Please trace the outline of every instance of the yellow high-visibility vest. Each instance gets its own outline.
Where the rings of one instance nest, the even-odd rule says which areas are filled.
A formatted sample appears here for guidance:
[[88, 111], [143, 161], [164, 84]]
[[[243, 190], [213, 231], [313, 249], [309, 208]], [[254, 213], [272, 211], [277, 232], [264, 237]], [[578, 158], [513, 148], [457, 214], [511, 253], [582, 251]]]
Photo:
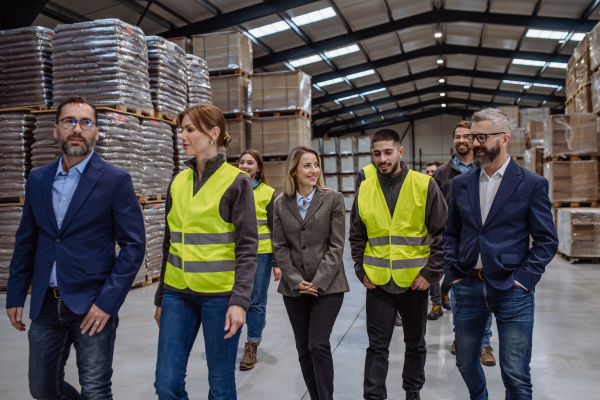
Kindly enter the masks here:
[[425, 212], [430, 176], [409, 170], [401, 189], [394, 211], [392, 219], [377, 176], [368, 179], [362, 182], [358, 195], [358, 204], [360, 217], [367, 228], [368, 240], [364, 253], [363, 265], [367, 275], [373, 284], [380, 285], [387, 284], [392, 278], [399, 287], [409, 287], [429, 260], [430, 252], [431, 236], [425, 225]]
[[370, 164], [364, 167], [363, 168], [365, 179], [366, 180], [374, 176], [377, 176], [377, 169], [371, 162]]
[[273, 194], [276, 190], [262, 182], [253, 190], [257, 218], [259, 243], [258, 248], [258, 254], [264, 254], [273, 253], [272, 240], [272, 234], [268, 225], [267, 216], [267, 211], [266, 209], [272, 199]]
[[219, 293], [232, 291], [235, 279], [235, 238], [234, 225], [223, 220], [219, 211], [219, 206], [222, 196], [233, 183], [238, 175], [243, 172], [225, 162], [206, 182], [194, 196], [193, 189], [195, 176], [192, 169], [183, 170], [173, 181], [171, 185], [172, 206], [167, 217], [168, 227], [170, 231], [170, 247], [164, 280], [167, 285], [179, 289], [189, 288], [195, 292], [206, 293]]

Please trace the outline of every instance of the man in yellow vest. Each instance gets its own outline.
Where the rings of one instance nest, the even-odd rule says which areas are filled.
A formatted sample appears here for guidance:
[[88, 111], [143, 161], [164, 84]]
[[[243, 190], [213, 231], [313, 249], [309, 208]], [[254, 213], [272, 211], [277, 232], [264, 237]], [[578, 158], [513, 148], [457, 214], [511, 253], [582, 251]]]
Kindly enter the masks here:
[[403, 377], [403, 388], [406, 392], [406, 399], [418, 400], [425, 380], [424, 368], [426, 359], [425, 338], [428, 304], [428, 290], [430, 283], [441, 279], [444, 264], [442, 236], [447, 216], [447, 206], [439, 187], [431, 177], [411, 170], [401, 159], [404, 149], [401, 145], [398, 133], [389, 129], [382, 129], [372, 136], [372, 154], [377, 171], [375, 175], [362, 181], [352, 208], [349, 240], [351, 245], [356, 274], [367, 289], [366, 299], [367, 329], [369, 340], [365, 364], [364, 399], [386, 399], [387, 395], [385, 383], [388, 370], [389, 347], [394, 329], [396, 312], [400, 313], [403, 322], [404, 340], [406, 345]]

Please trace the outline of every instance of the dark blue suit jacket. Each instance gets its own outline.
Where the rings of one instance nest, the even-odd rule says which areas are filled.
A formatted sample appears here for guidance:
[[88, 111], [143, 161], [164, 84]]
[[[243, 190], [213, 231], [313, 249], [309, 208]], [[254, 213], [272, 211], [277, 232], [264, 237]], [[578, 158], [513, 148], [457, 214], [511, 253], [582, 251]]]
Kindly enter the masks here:
[[[533, 291], [547, 265], [555, 256], [558, 246], [558, 240], [551, 209], [551, 203], [548, 196], [548, 180], [521, 167], [512, 159], [506, 170], [484, 225], [481, 220], [479, 179], [481, 170], [475, 168], [453, 179], [448, 218], [446, 223], [444, 237], [445, 275], [449, 283], [466, 276], [476, 265], [480, 253], [486, 279], [495, 288], [506, 291], [517, 281], [527, 289]], [[534, 239], [531, 248], [529, 234]]]
[[[49, 283], [53, 262], [57, 262], [57, 277], [58, 287], [64, 302], [76, 314], [86, 314], [94, 302], [105, 313], [116, 316], [144, 259], [145, 253], [145, 229], [141, 208], [134, 191], [130, 175], [106, 162], [95, 151], [80, 179], [60, 229], [58, 229], [52, 201], [52, 187], [59, 161], [31, 171], [28, 179], [21, 223], [16, 234], [16, 240], [7, 287], [7, 308], [24, 306], [30, 283], [32, 287], [30, 318], [35, 319], [39, 314]], [[119, 257], [115, 256], [115, 242], [121, 247]]]

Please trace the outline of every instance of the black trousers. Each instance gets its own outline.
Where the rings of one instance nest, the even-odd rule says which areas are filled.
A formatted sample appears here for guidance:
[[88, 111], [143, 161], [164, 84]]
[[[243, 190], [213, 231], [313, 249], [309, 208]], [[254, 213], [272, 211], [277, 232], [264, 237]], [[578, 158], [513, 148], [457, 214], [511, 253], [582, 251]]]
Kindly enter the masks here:
[[364, 384], [364, 399], [387, 399], [386, 380], [389, 364], [389, 347], [395, 327], [395, 317], [397, 310], [402, 317], [405, 346], [405, 358], [402, 376], [403, 382], [403, 389], [407, 392], [419, 392], [423, 386], [425, 381], [426, 344], [424, 339], [426, 331], [428, 299], [428, 290], [422, 291], [409, 289], [405, 292], [400, 294], [389, 294], [379, 287], [373, 289], [367, 289], [366, 302], [367, 322], [367, 331], [369, 339], [369, 346], [366, 354]]
[[334, 324], [343, 302], [344, 293], [335, 293], [316, 297], [309, 295], [302, 295], [298, 297], [283, 296], [284, 302], [294, 333], [302, 373], [312, 400], [333, 400], [333, 389], [334, 373], [330, 342], [330, 336]]

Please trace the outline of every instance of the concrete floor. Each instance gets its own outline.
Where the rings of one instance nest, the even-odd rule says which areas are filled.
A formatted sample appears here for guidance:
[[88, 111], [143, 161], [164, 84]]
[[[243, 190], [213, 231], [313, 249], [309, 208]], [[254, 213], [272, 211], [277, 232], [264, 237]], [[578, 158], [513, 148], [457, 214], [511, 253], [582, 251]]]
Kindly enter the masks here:
[[[595, 341], [600, 323], [598, 287], [600, 280], [600, 267], [596, 265], [571, 265], [557, 257], [549, 266], [537, 288], [532, 371], [535, 399], [598, 399], [600, 386], [600, 348]], [[291, 327], [280, 294], [276, 293], [277, 284], [270, 284], [267, 321], [256, 367], [250, 371], [236, 373], [238, 397], [245, 400], [292, 400], [309, 399], [299, 366]], [[156, 399], [153, 386], [158, 336], [158, 329], [153, 319], [154, 312], [153, 299], [156, 285], [131, 291], [121, 311], [114, 361], [113, 392], [115, 399]], [[346, 295], [342, 309], [334, 327], [331, 339], [335, 369], [335, 399], [361, 399], [365, 351], [368, 344], [365, 323], [365, 289], [355, 276], [348, 243], [343, 256], [351, 289]], [[447, 311], [441, 319], [428, 322], [427, 343], [426, 384], [421, 393], [423, 399], [468, 399], [468, 393], [455, 364], [455, 358], [449, 351], [453, 339], [451, 313]], [[30, 399], [27, 380], [28, 358], [27, 334], [16, 331], [3, 311], [0, 315], [0, 347], [3, 351], [0, 366], [0, 399], [15, 400]], [[191, 399], [207, 399], [208, 387], [203, 338], [200, 333], [193, 349], [188, 367], [187, 389]], [[404, 348], [402, 328], [396, 328], [390, 351], [390, 370], [387, 381], [389, 399], [404, 399], [401, 378]], [[491, 400], [505, 398], [499, 367], [485, 367]], [[66, 368], [67, 381], [79, 387], [73, 352]], [[498, 348], [497, 331], [494, 323], [492, 346]], [[244, 330], [240, 341], [239, 362], [246, 335]], [[5, 294], [0, 299], [0, 308], [5, 309]]]

